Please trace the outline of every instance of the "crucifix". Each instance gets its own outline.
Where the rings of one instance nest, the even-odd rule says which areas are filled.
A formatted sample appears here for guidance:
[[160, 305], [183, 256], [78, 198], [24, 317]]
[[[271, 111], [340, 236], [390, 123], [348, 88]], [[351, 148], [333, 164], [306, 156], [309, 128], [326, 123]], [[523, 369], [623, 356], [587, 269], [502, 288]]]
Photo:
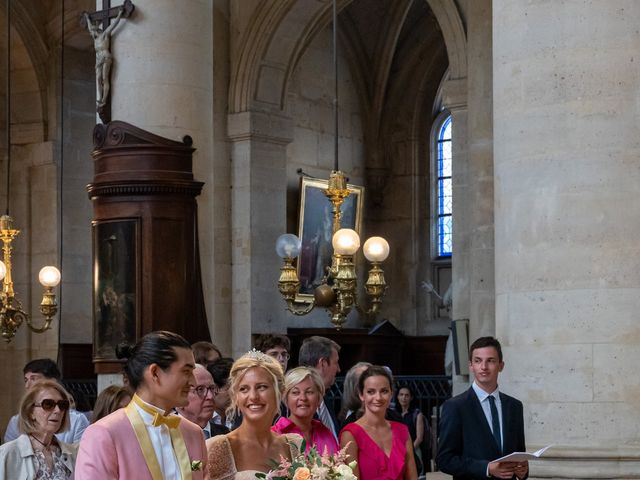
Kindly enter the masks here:
[[[94, 41], [94, 46], [96, 54], [96, 66], [95, 64], [97, 88], [96, 110], [103, 123], [108, 123], [111, 119], [111, 111], [109, 99], [110, 91], [110, 76], [113, 57], [110, 50], [111, 36], [121, 18], [128, 18], [135, 8], [131, 0], [127, 0], [120, 6], [112, 8], [110, 0], [102, 0], [103, 9], [92, 13], [84, 12], [81, 18], [81, 25], [88, 29]], [[102, 22], [102, 29], [97, 25]], [[116, 20], [111, 23], [112, 17]]]

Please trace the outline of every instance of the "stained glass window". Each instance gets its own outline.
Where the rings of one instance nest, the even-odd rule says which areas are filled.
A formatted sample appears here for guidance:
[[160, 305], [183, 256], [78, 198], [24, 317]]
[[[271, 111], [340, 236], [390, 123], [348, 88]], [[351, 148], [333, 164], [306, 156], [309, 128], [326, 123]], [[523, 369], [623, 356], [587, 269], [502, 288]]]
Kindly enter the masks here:
[[450, 114], [442, 123], [437, 133], [437, 236], [437, 254], [441, 257], [450, 257], [452, 254], [452, 143], [452, 119]]

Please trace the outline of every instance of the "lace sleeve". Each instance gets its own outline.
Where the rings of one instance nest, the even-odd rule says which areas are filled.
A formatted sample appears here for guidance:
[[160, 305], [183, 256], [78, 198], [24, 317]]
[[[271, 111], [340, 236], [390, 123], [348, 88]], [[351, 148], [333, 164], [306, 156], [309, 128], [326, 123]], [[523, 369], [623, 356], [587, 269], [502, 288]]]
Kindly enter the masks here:
[[229, 442], [225, 435], [218, 435], [206, 441], [207, 449], [207, 471], [210, 480], [233, 480], [236, 473], [236, 469], [232, 450]]

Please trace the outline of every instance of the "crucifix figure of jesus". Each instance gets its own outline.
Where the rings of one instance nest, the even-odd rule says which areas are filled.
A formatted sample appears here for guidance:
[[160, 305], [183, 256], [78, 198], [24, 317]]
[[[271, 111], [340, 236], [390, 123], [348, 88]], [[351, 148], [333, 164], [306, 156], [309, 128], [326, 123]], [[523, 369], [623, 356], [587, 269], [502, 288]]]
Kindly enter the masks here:
[[[96, 62], [95, 66], [97, 87], [97, 96], [96, 101], [98, 114], [104, 123], [110, 122], [110, 109], [108, 104], [110, 89], [110, 81], [111, 67], [113, 63], [113, 56], [111, 52], [111, 35], [122, 17], [129, 17], [134, 8], [131, 0], [126, 0], [122, 6], [110, 8], [110, 0], [103, 0], [103, 10], [91, 13], [83, 12], [83, 17], [81, 22], [89, 31], [94, 41], [94, 46], [96, 54]], [[102, 29], [97, 25], [102, 21]], [[110, 20], [115, 17], [115, 21], [111, 24]]]

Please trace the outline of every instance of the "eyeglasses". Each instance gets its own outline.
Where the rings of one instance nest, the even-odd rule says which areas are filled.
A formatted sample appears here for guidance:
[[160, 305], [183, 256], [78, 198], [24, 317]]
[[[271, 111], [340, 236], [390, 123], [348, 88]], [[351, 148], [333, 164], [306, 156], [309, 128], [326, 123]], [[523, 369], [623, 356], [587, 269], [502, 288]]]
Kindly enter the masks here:
[[63, 399], [56, 401], [52, 399], [43, 399], [40, 404], [34, 403], [34, 407], [39, 407], [46, 411], [50, 411], [54, 409], [56, 404], [60, 410], [64, 411], [69, 409], [70, 405], [69, 400]]
[[273, 358], [287, 360], [287, 362], [290, 358], [290, 354], [288, 352], [284, 351], [283, 352], [279, 351], [268, 351], [265, 353]]
[[201, 385], [193, 388], [194, 392], [198, 395], [199, 398], [205, 398], [207, 394], [207, 392], [210, 392], [214, 397], [218, 392], [218, 387], [215, 385], [207, 386]]

